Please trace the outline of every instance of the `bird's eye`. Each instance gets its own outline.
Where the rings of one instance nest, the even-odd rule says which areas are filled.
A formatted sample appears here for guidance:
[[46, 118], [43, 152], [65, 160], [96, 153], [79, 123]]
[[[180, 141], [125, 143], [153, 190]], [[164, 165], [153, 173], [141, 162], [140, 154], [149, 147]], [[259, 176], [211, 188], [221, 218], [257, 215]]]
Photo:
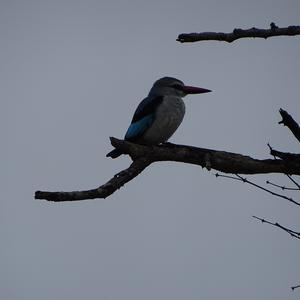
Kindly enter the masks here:
[[173, 88], [178, 90], [182, 90], [182, 85], [178, 84], [173, 84], [172, 86]]

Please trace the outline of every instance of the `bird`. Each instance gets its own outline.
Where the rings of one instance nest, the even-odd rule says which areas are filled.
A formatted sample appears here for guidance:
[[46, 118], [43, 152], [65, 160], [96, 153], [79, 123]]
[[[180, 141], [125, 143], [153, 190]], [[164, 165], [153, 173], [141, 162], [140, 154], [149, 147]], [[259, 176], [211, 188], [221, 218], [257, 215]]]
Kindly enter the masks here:
[[[182, 98], [189, 94], [198, 94], [211, 92], [211, 90], [203, 88], [185, 85], [181, 80], [171, 77], [164, 77], [155, 81], [147, 97], [141, 101], [136, 109], [131, 122], [125, 135], [124, 140], [143, 145], [158, 145], [167, 142], [177, 129], [183, 120], [185, 113], [185, 105]], [[119, 149], [114, 149], [107, 154], [106, 157], [116, 158], [123, 154]]]

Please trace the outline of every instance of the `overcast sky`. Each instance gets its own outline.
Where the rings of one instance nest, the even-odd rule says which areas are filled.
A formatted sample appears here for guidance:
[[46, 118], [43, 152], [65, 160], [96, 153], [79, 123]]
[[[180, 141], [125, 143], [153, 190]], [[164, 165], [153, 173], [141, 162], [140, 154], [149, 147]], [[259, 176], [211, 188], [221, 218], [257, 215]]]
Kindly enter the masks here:
[[[75, 190], [95, 188], [129, 165], [130, 159], [124, 156], [112, 161], [104, 156], [111, 148], [108, 136], [123, 137], [137, 104], [145, 97], [155, 80], [166, 75], [177, 77], [187, 84], [212, 89], [212, 94], [186, 96], [186, 118], [170, 142], [241, 153], [258, 158], [269, 158], [267, 143], [279, 150], [299, 153], [299, 145], [288, 129], [278, 124], [280, 106], [300, 122], [299, 86], [300, 70], [300, 37], [280, 37], [268, 39], [243, 39], [230, 44], [219, 42], [184, 44], [176, 42], [177, 34], [185, 32], [219, 31], [230, 32], [233, 28], [268, 27], [272, 21], [279, 26], [299, 25], [300, 4], [299, 0], [254, 0], [118, 1], [84, 0], [23, 1], [1, 0], [0, 5], [0, 89], [1, 103], [0, 118], [2, 166], [0, 172], [2, 184], [0, 210], [0, 298], [7, 300], [65, 300], [94, 299], [113, 300], [184, 299], [265, 300], [300, 299], [300, 290], [291, 291], [290, 286], [300, 284], [299, 242], [278, 229], [257, 222], [251, 216], [256, 215], [300, 230], [300, 209], [286, 202], [241, 183], [214, 177], [215, 173], [190, 165], [163, 162], [152, 165], [139, 176], [107, 199], [66, 203], [52, 203], [34, 200], [34, 190]], [[284, 176], [264, 175], [251, 178], [262, 185], [266, 179], [291, 186]], [[298, 200], [299, 194], [288, 194]]]

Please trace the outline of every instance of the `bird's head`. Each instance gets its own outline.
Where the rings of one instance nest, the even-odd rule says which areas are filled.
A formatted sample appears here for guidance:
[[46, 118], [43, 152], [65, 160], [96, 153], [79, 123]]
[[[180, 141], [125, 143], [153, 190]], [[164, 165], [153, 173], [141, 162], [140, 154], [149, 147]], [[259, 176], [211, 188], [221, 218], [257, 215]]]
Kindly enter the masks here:
[[149, 95], [161, 96], [168, 95], [175, 95], [180, 97], [184, 97], [189, 94], [197, 94], [211, 92], [211, 90], [206, 89], [197, 87], [189, 86], [186, 85], [181, 81], [175, 78], [169, 77], [163, 77], [155, 82], [149, 93]]

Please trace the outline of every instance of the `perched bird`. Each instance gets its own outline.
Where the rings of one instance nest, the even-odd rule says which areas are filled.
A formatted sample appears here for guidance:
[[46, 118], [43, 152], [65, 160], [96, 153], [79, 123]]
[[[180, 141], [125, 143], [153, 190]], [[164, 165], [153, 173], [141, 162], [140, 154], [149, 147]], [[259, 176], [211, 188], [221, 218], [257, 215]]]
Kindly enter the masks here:
[[[182, 98], [189, 94], [197, 94], [211, 92], [210, 90], [197, 87], [187, 86], [181, 81], [175, 78], [169, 77], [163, 77], [155, 82], [148, 95], [138, 106], [135, 112], [130, 125], [125, 135], [125, 140], [139, 144], [150, 145], [157, 145], [167, 141], [173, 134], [181, 123], [185, 113], [185, 106]], [[117, 149], [114, 149], [105, 156], [115, 158], [123, 153]]]

